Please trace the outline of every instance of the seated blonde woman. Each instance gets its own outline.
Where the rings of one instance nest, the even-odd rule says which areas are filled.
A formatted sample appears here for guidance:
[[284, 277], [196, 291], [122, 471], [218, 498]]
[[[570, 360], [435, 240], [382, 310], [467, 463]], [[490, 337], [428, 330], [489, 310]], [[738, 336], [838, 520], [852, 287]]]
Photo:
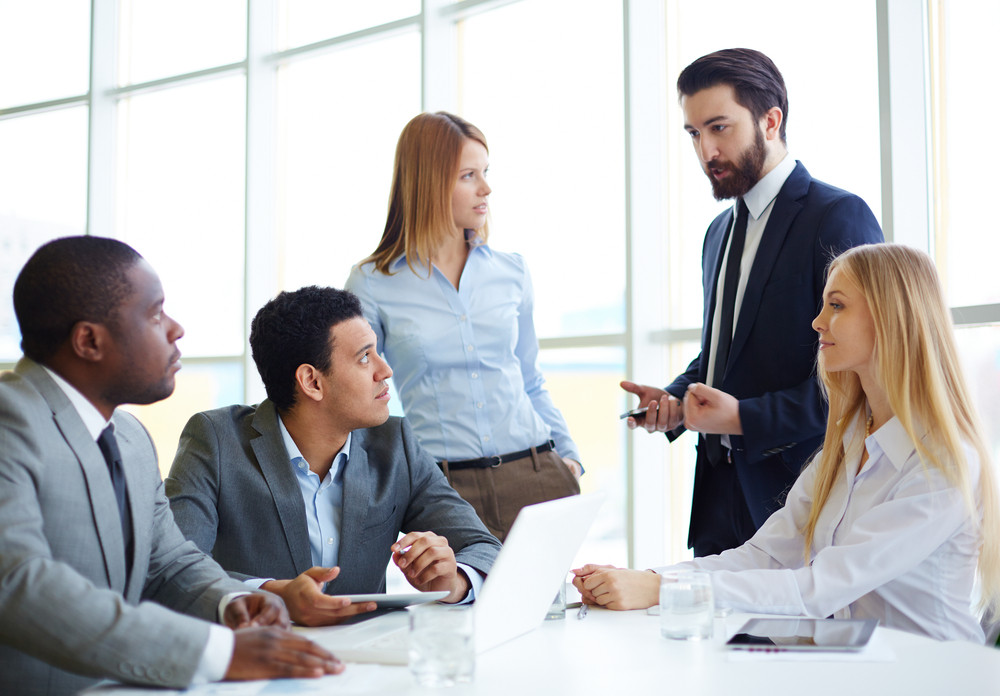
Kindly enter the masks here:
[[[793, 485], [784, 507], [773, 514], [750, 540], [738, 548], [671, 567], [710, 570], [717, 604], [740, 611], [819, 617], [878, 619], [882, 625], [942, 639], [985, 642], [976, 610], [985, 610], [995, 618], [1000, 604], [1000, 517], [996, 479], [959, 364], [950, 317], [932, 261], [926, 254], [900, 245], [882, 244], [856, 247], [832, 261], [820, 311], [812, 326], [819, 334], [818, 368], [830, 405], [824, 446]], [[576, 570], [574, 582], [586, 602], [614, 609], [644, 608], [658, 603], [659, 573], [588, 565]], [[692, 386], [685, 400], [685, 415], [713, 408], [719, 392], [700, 384]]]

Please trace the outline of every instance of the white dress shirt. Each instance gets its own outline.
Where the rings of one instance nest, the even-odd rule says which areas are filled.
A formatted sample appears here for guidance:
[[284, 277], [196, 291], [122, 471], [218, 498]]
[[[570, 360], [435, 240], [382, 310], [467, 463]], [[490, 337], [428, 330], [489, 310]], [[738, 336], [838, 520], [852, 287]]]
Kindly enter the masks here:
[[[862, 423], [853, 424], [844, 437], [846, 456], [844, 470], [834, 486], [818, 520], [808, 565], [805, 561], [802, 530], [808, 520], [819, 454], [793, 485], [784, 507], [774, 513], [748, 542], [735, 549], [677, 565], [711, 571], [717, 604], [741, 611], [842, 618], [876, 618], [882, 625], [945, 640], [963, 639], [983, 644], [984, 635], [972, 607], [979, 548], [978, 514], [972, 515], [960, 491], [935, 467], [922, 464], [913, 444], [895, 417], [864, 440]], [[965, 447], [972, 488], [977, 491], [980, 463], [973, 448]], [[859, 472], [863, 438], [870, 457]]]
[[[232, 657], [234, 648], [234, 632], [223, 625], [210, 623], [208, 641], [201, 659], [192, 679], [192, 685], [202, 684], [223, 679]], [[95, 443], [109, 423], [92, 403], [72, 385], [45, 365], [42, 366], [64, 393], [80, 417]], [[230, 593], [223, 597], [218, 608], [218, 616], [220, 620], [228, 602], [245, 593]]]

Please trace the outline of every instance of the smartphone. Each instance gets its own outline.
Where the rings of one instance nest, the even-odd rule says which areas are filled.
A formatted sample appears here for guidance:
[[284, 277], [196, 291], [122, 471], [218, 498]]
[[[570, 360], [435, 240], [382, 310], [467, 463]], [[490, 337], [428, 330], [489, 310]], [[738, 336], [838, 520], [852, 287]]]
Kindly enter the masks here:
[[620, 415], [619, 418], [621, 419], [625, 419], [629, 417], [633, 417], [640, 421], [639, 416], [643, 416], [643, 420], [647, 410], [646, 406], [642, 408], [634, 409]]

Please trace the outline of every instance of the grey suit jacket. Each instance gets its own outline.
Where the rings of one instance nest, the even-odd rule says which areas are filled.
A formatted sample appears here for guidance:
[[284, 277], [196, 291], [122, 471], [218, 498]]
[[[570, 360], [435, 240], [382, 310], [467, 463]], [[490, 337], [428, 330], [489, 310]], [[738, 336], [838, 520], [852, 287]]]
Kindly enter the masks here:
[[134, 555], [127, 585], [123, 539], [118, 510], [105, 459], [72, 404], [42, 367], [23, 358], [14, 371], [0, 375], [0, 694], [69, 694], [91, 685], [97, 676], [144, 684], [186, 687], [202, 656], [208, 637], [208, 620], [214, 620], [223, 594], [242, 588], [178, 532], [163, 492], [152, 442], [142, 425], [131, 415], [117, 410], [113, 418], [124, 467], [134, 531]]
[[[213, 557], [235, 577], [293, 578], [312, 566], [304, 501], [281, 436], [274, 404], [267, 399], [258, 406], [233, 406], [195, 414], [186, 425], [165, 487], [178, 525], [185, 535]], [[487, 574], [501, 545], [486, 529], [471, 506], [453, 490], [432, 458], [420, 448], [406, 420], [392, 417], [382, 426], [354, 431], [345, 472], [339, 554], [340, 575], [326, 586], [329, 594], [377, 593], [385, 590], [385, 570], [399, 531], [430, 531], [447, 538], [458, 561]]]

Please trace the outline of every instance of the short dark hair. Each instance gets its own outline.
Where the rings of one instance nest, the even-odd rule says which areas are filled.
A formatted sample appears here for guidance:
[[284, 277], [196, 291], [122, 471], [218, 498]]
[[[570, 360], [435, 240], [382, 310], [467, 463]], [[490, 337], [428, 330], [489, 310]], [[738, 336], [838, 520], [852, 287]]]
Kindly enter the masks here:
[[699, 91], [723, 84], [733, 88], [737, 102], [750, 111], [755, 120], [760, 120], [769, 109], [776, 106], [780, 108], [783, 116], [779, 131], [782, 142], [786, 140], [785, 133], [788, 116], [788, 104], [787, 91], [782, 75], [771, 59], [759, 51], [743, 48], [734, 48], [717, 51], [698, 58], [682, 71], [677, 82], [678, 97], [691, 96]]
[[46, 363], [68, 339], [74, 326], [81, 321], [114, 325], [119, 307], [133, 291], [126, 273], [143, 257], [129, 245], [114, 239], [91, 236], [77, 236], [57, 239], [43, 245], [30, 257], [15, 281], [13, 292], [13, 304], [21, 334], [21, 348], [26, 356], [40, 363]]
[[295, 372], [300, 365], [308, 363], [324, 374], [330, 369], [333, 344], [331, 328], [345, 320], [363, 316], [361, 304], [357, 297], [350, 292], [330, 287], [308, 286], [295, 291], [283, 291], [258, 311], [251, 324], [250, 341], [252, 356], [262, 380], [268, 397], [279, 412], [285, 412], [295, 404]]

